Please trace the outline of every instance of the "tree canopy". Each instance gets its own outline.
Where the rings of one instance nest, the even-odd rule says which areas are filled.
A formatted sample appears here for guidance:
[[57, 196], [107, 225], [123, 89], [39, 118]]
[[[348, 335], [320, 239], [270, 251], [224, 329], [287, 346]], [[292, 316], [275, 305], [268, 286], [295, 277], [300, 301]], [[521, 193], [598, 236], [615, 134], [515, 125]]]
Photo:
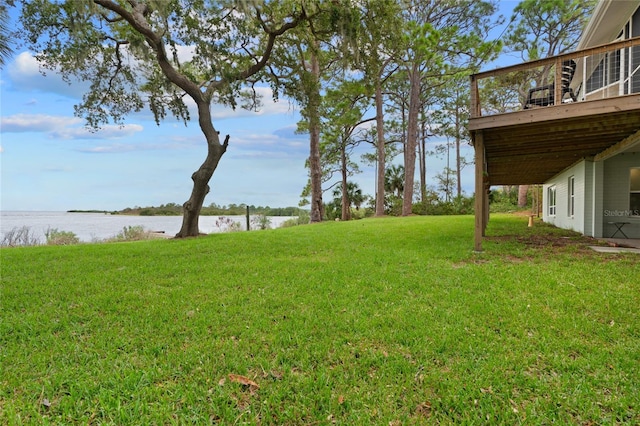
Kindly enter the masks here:
[[[197, 120], [207, 147], [207, 157], [192, 176], [193, 186], [190, 198], [183, 204], [184, 221], [179, 237], [198, 235], [198, 221], [209, 186], [209, 182], [233, 136], [221, 136], [211, 117], [211, 104], [221, 104], [231, 108], [259, 109], [261, 103], [256, 87], [270, 85], [275, 96], [286, 97], [297, 104], [303, 118], [298, 129], [309, 134], [311, 221], [322, 220], [322, 193], [336, 187], [342, 188], [342, 217], [348, 217], [350, 175], [358, 169], [353, 147], [366, 140], [374, 150], [366, 155], [376, 163], [375, 214], [384, 214], [386, 189], [403, 201], [403, 214], [412, 213], [416, 152], [420, 153], [422, 163], [428, 154], [426, 139], [446, 133], [455, 139], [458, 152], [467, 109], [461, 106], [467, 94], [459, 90], [468, 75], [496, 56], [502, 44], [486, 37], [492, 27], [500, 23], [495, 1], [421, 0], [245, 0], [88, 0], [22, 0], [19, 35], [33, 52], [44, 69], [61, 74], [67, 82], [84, 81], [91, 85], [74, 111], [96, 130], [108, 123], [122, 124], [130, 114], [149, 108], [158, 124], [171, 116], [182, 121]], [[457, 195], [461, 194], [461, 158], [459, 152], [456, 165]], [[426, 198], [426, 165], [421, 163], [422, 198]], [[523, 15], [536, 7], [526, 0], [516, 9]], [[524, 28], [510, 35], [514, 47]], [[387, 169], [394, 175], [394, 184], [389, 187]], [[393, 155], [403, 153], [401, 169]], [[399, 170], [404, 173], [402, 185], [396, 181]], [[455, 117], [436, 124], [436, 117]], [[431, 127], [447, 125], [449, 129], [437, 131]], [[0, 58], [3, 52], [0, 30]]]

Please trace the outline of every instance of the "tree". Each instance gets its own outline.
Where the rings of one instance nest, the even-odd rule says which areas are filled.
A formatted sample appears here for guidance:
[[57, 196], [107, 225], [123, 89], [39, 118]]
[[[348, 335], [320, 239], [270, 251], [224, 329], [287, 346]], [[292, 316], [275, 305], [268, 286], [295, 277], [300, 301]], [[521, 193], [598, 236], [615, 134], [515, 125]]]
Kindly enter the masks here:
[[[265, 79], [264, 70], [279, 38], [307, 18], [302, 4], [296, 1], [274, 2], [257, 0], [250, 2], [223, 0], [212, 3], [188, 0], [163, 1], [111, 0], [75, 1], [23, 0], [21, 21], [25, 37], [43, 67], [61, 74], [70, 83], [74, 78], [91, 83], [90, 89], [76, 108], [76, 114], [86, 118], [88, 125], [96, 129], [110, 121], [121, 123], [129, 113], [139, 111], [148, 104], [158, 124], [170, 114], [186, 122], [191, 118], [185, 97], [194, 103], [199, 126], [207, 143], [207, 156], [198, 170], [192, 174], [193, 187], [190, 198], [183, 205], [183, 224], [176, 237], [198, 236], [198, 219], [205, 197], [210, 189], [208, 184], [229, 143], [229, 134], [222, 143], [211, 118], [211, 104], [218, 103], [231, 107], [257, 108], [260, 103], [252, 86]], [[242, 90], [245, 83], [250, 88]]]
[[12, 52], [11, 43], [11, 36], [9, 26], [9, 6], [13, 6], [13, 0], [8, 0], [6, 4], [0, 5], [0, 67], [3, 67], [6, 59], [10, 56]]
[[402, 198], [402, 196], [404, 189], [404, 167], [401, 165], [392, 165], [386, 169], [385, 176], [385, 183], [384, 188], [387, 193], [397, 196], [398, 198]]
[[[350, 212], [348, 177], [359, 170], [357, 165], [351, 161], [351, 151], [363, 140], [357, 137], [358, 130], [361, 125], [376, 118], [363, 119], [364, 111], [370, 106], [370, 95], [361, 81], [345, 79], [343, 75], [335, 88], [328, 89], [323, 99], [321, 109], [321, 115], [323, 119], [322, 144], [322, 161], [323, 168], [336, 166], [340, 176], [340, 188], [342, 188], [341, 216], [342, 220], [350, 220]], [[324, 176], [327, 171], [323, 171]]]
[[[362, 192], [361, 188], [355, 182], [349, 182], [345, 185], [341, 182], [333, 189], [333, 200], [332, 204], [336, 211], [336, 218], [337, 216], [337, 210], [340, 210], [341, 220], [351, 220], [351, 208], [352, 204], [358, 211], [362, 204], [366, 201], [367, 197]], [[349, 212], [345, 216], [345, 209]]]
[[[447, 168], [449, 168], [449, 149], [452, 144], [455, 151], [456, 197], [461, 197], [462, 193], [462, 187], [461, 176], [463, 168], [469, 164], [465, 157], [461, 153], [461, 148], [464, 143], [470, 144], [470, 139], [467, 128], [469, 118], [470, 92], [467, 75], [462, 73], [452, 78], [451, 78], [443, 88], [440, 98], [440, 109], [434, 113], [438, 125], [438, 133], [446, 137], [447, 141], [446, 145], [447, 151]], [[453, 139], [452, 143], [448, 140]]]
[[441, 173], [436, 174], [435, 178], [437, 186], [436, 185], [437, 191], [441, 192], [444, 196], [444, 201], [448, 203], [453, 199], [453, 195], [454, 189], [457, 183], [457, 179], [455, 176], [455, 171], [448, 167], [445, 167]]
[[505, 45], [510, 52], [520, 52], [523, 60], [528, 61], [557, 55], [571, 51], [575, 49], [584, 28], [596, 4], [596, 0], [522, 0], [514, 10], [512, 19], [516, 25], [510, 28], [505, 37]]
[[412, 214], [412, 206], [417, 142], [419, 135], [419, 124], [420, 112], [429, 94], [425, 93], [429, 87], [440, 86], [447, 79], [459, 74], [464, 67], [470, 70], [477, 68], [479, 63], [491, 59], [496, 53], [496, 43], [483, 41], [479, 34], [486, 34], [493, 24], [491, 17], [495, 10], [495, 4], [487, 1], [462, 2], [455, 0], [416, 0], [409, 2], [405, 13], [407, 24], [403, 46], [407, 52], [402, 61], [402, 66], [408, 77], [409, 85], [409, 103], [407, 123], [407, 136], [404, 155], [405, 177], [402, 214], [407, 215]]
[[[517, 24], [506, 33], [505, 44], [508, 50], [514, 52], [521, 52], [523, 60], [528, 61], [557, 55], [575, 50], [585, 25], [590, 16], [595, 5], [595, 0], [522, 0], [514, 10], [512, 19]], [[526, 93], [532, 81], [539, 85], [544, 84], [552, 67], [546, 66], [534, 73], [527, 79], [522, 79], [519, 87], [520, 97], [524, 104], [526, 97]], [[519, 189], [518, 206], [522, 207], [526, 206], [527, 200], [528, 186], [524, 185]]]
[[387, 81], [399, 67], [392, 60], [400, 54], [396, 51], [401, 47], [400, 38], [401, 32], [397, 30], [403, 25], [399, 1], [393, 0], [370, 0], [361, 3], [361, 24], [358, 35], [358, 46], [356, 60], [367, 81], [373, 86], [376, 115], [375, 139], [376, 155], [376, 174], [375, 216], [384, 216], [384, 184], [386, 161], [383, 89]]
[[307, 131], [310, 136], [310, 153], [307, 164], [309, 168], [310, 180], [308, 187], [303, 190], [303, 196], [310, 195], [311, 213], [311, 222], [320, 222], [323, 216], [321, 152], [320, 153], [321, 120], [320, 113], [323, 84], [330, 75], [331, 68], [340, 68], [341, 62], [337, 52], [346, 52], [345, 46], [351, 39], [355, 11], [349, 0], [320, 0], [308, 2], [308, 18], [306, 23], [287, 35], [287, 44], [278, 54], [278, 60], [274, 67], [278, 70], [284, 89], [284, 94], [294, 100], [300, 105], [303, 119], [298, 125], [298, 131]]

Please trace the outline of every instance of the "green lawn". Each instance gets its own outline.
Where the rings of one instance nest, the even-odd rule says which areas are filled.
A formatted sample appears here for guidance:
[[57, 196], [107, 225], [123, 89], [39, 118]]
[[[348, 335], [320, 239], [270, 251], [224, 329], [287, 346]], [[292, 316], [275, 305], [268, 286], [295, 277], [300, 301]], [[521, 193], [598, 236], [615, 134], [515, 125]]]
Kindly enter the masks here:
[[2, 284], [0, 330], [0, 424], [271, 424], [275, 425], [546, 424], [640, 424], [640, 256], [632, 254], [602, 254], [589, 250], [583, 237], [539, 224], [527, 229], [527, 218], [495, 215], [491, 218], [483, 253], [473, 253], [473, 218], [469, 216], [390, 218], [328, 223], [275, 230], [213, 235], [199, 239], [1, 249]]

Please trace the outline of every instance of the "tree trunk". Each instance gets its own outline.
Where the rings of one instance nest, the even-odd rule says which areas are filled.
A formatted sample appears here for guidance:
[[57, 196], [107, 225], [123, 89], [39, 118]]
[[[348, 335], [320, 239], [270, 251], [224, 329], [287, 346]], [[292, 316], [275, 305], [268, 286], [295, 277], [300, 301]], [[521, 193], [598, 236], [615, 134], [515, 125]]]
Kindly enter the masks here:
[[518, 188], [518, 208], [522, 208], [526, 207], [527, 203], [527, 197], [529, 186], [527, 185], [520, 185]]
[[350, 220], [350, 206], [348, 194], [347, 177], [347, 166], [346, 149], [345, 142], [344, 139], [340, 148], [341, 150], [341, 175], [342, 181], [341, 214], [341, 218], [344, 222]]
[[385, 154], [384, 126], [383, 115], [383, 101], [381, 83], [380, 78], [376, 78], [376, 82], [375, 93], [376, 113], [377, 139], [377, 177], [376, 196], [375, 216], [384, 216], [385, 186]]
[[462, 193], [461, 176], [461, 157], [460, 150], [461, 140], [460, 133], [461, 135], [460, 122], [460, 113], [459, 96], [456, 99], [456, 112], [455, 123], [456, 135], [455, 139], [456, 149], [456, 167], [457, 189], [457, 198], [460, 198]]
[[174, 238], [194, 237], [199, 235], [199, 216], [206, 196], [210, 189], [208, 184], [222, 156], [225, 152], [227, 148], [229, 140], [229, 135], [227, 135], [223, 144], [220, 143], [219, 135], [212, 124], [209, 104], [203, 101], [198, 104], [199, 121], [200, 127], [206, 138], [208, 147], [207, 156], [205, 160], [198, 170], [192, 174], [193, 187], [190, 199], [183, 204], [183, 219], [181, 228]]
[[419, 162], [420, 184], [421, 201], [424, 210], [422, 214], [426, 213], [427, 204], [427, 200], [426, 167], [426, 141], [427, 137], [426, 132], [426, 122], [423, 120], [421, 124], [421, 136], [419, 146]]
[[313, 86], [310, 91], [309, 106], [310, 155], [309, 161], [311, 186], [311, 205], [310, 222], [322, 222], [323, 211], [322, 192], [322, 174], [320, 158], [320, 120], [318, 116], [320, 105], [320, 72], [319, 61], [315, 51], [311, 51], [311, 71], [313, 82]]
[[416, 155], [416, 148], [418, 133], [418, 119], [420, 104], [420, 96], [421, 76], [418, 61], [413, 64], [410, 76], [410, 92], [408, 121], [407, 138], [404, 155], [405, 169], [405, 181], [404, 186], [402, 215], [405, 216], [412, 214], [413, 189], [414, 182]]

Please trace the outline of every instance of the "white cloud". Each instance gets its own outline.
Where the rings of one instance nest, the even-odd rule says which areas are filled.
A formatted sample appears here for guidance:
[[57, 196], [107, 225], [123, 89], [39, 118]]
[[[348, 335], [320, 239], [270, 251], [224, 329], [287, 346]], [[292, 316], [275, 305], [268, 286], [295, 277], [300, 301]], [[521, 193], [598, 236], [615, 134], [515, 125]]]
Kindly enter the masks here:
[[15, 57], [15, 61], [8, 67], [7, 72], [15, 89], [22, 91], [37, 91], [49, 93], [54, 93], [73, 98], [80, 99], [84, 93], [88, 90], [89, 86], [87, 82], [74, 81], [70, 84], [64, 81], [60, 75], [53, 71], [44, 69], [31, 52], [23, 52]]
[[54, 139], [113, 139], [125, 137], [143, 131], [144, 127], [138, 124], [112, 125], [103, 126], [100, 130], [95, 132], [91, 131], [82, 125], [83, 120], [76, 117], [55, 116], [40, 114], [16, 114], [14, 115], [0, 118], [0, 130], [5, 133], [14, 133], [33, 132], [44, 133]]
[[136, 147], [130, 144], [116, 144], [106, 145], [80, 149], [77, 151], [88, 153], [116, 153], [131, 152], [140, 148]]
[[77, 151], [85, 153], [93, 153], [97, 154], [110, 153], [124, 153], [138, 151], [176, 150], [187, 149], [193, 146], [193, 145], [189, 143], [185, 144], [177, 142], [171, 142], [169, 143], [114, 143], [90, 147], [84, 148], [78, 148]]
[[144, 127], [138, 124], [126, 124], [121, 126], [117, 125], [106, 125], [102, 127], [97, 131], [92, 131], [84, 127], [65, 128], [55, 131], [50, 134], [51, 137], [59, 139], [113, 139], [125, 137], [143, 131]]
[[23, 132], [43, 132], [45, 133], [52, 132], [58, 129], [77, 125], [84, 120], [74, 117], [55, 116], [40, 114], [30, 115], [32, 114], [17, 114], [15, 115], [0, 118], [0, 130], [7, 133], [12, 132], [18, 133]]

